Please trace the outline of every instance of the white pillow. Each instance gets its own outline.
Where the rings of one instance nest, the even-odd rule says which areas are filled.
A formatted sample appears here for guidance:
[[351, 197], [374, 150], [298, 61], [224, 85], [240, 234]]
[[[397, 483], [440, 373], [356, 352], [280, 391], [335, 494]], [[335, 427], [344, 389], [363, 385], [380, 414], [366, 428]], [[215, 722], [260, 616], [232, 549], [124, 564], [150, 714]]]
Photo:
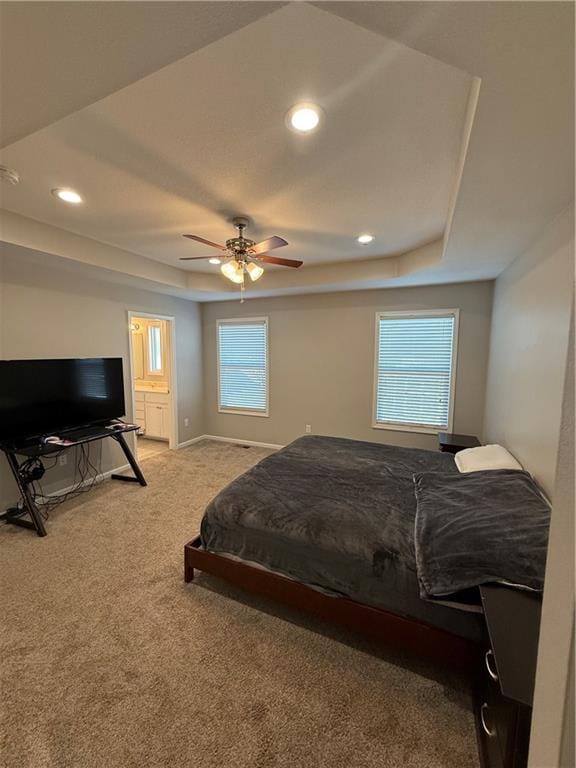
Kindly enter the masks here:
[[522, 466], [507, 449], [499, 445], [495, 444], [461, 450], [455, 454], [455, 462], [459, 471], [464, 473], [488, 470], [505, 469], [523, 470]]

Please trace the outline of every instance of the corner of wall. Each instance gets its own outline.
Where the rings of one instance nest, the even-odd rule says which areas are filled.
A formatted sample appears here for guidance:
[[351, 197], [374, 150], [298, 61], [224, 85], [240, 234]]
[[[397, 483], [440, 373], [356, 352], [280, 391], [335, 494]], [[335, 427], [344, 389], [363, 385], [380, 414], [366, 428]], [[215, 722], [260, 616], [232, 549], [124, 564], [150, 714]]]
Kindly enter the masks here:
[[570, 206], [556, 216], [533, 244], [517, 257], [497, 279], [494, 288], [486, 388], [483, 434], [484, 441], [502, 443], [536, 477], [549, 497], [553, 496], [564, 375], [568, 348], [568, 336], [574, 281], [574, 211]]
[[574, 436], [575, 432], [574, 393], [574, 319], [572, 314], [568, 359], [565, 376], [554, 502], [551, 519], [536, 678], [529, 766], [535, 768], [546, 765], [567, 767], [575, 764], [562, 759], [562, 752], [573, 753], [574, 707], [573, 651], [575, 602], [574, 593]]

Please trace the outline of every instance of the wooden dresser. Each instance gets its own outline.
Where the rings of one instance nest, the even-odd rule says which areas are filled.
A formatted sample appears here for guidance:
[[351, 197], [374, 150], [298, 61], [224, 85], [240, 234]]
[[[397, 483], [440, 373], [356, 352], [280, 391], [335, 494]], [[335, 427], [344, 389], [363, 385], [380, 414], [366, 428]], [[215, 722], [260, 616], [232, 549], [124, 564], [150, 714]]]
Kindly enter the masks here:
[[541, 609], [541, 596], [535, 593], [511, 589], [500, 585], [489, 585], [480, 588], [487, 629], [481, 668], [479, 672], [476, 719], [478, 729], [481, 758], [484, 768], [524, 768], [527, 764]]

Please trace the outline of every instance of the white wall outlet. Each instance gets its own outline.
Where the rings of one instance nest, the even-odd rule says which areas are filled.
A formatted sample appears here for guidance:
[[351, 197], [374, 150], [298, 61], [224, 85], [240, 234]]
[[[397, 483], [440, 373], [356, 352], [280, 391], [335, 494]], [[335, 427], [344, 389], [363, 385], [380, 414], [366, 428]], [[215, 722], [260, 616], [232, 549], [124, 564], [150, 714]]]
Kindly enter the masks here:
[[310, 424], [306, 424], [305, 427], [305, 432], [309, 434], [310, 433], [312, 432], [312, 428]]
[[60, 458], [58, 459], [60, 466], [64, 466], [67, 465], [67, 456], [68, 455], [64, 454], [58, 457]]
[[188, 417], [187, 416], [184, 420], [184, 425], [185, 427], [189, 427], [190, 421]]

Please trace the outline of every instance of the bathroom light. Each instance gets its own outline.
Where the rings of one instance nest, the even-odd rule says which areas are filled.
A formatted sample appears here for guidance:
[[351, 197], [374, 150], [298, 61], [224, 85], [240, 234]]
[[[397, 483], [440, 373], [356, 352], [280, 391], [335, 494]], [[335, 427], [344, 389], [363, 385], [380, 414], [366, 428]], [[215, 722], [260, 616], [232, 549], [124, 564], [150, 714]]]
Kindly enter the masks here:
[[237, 262], [233, 258], [232, 260], [222, 265], [220, 269], [223, 275], [233, 282], [240, 284], [244, 282], [244, 274], [242, 266]]
[[217, 257], [214, 257], [209, 259], [209, 263], [215, 265], [219, 265], [221, 264], [221, 260]]
[[322, 112], [319, 106], [312, 103], [302, 103], [296, 105], [289, 110], [287, 117], [289, 126], [298, 133], [308, 133], [313, 131], [318, 127], [321, 120]]
[[369, 234], [363, 234], [357, 237], [357, 241], [361, 244], [367, 244], [371, 243], [374, 239], [374, 236]]
[[260, 266], [254, 263], [248, 263], [246, 267], [246, 271], [247, 271], [252, 281], [256, 281], [261, 277], [265, 270]]
[[75, 191], [71, 189], [65, 188], [58, 188], [52, 190], [52, 194], [59, 199], [64, 202], [75, 205], [80, 204], [84, 201], [80, 194]]

